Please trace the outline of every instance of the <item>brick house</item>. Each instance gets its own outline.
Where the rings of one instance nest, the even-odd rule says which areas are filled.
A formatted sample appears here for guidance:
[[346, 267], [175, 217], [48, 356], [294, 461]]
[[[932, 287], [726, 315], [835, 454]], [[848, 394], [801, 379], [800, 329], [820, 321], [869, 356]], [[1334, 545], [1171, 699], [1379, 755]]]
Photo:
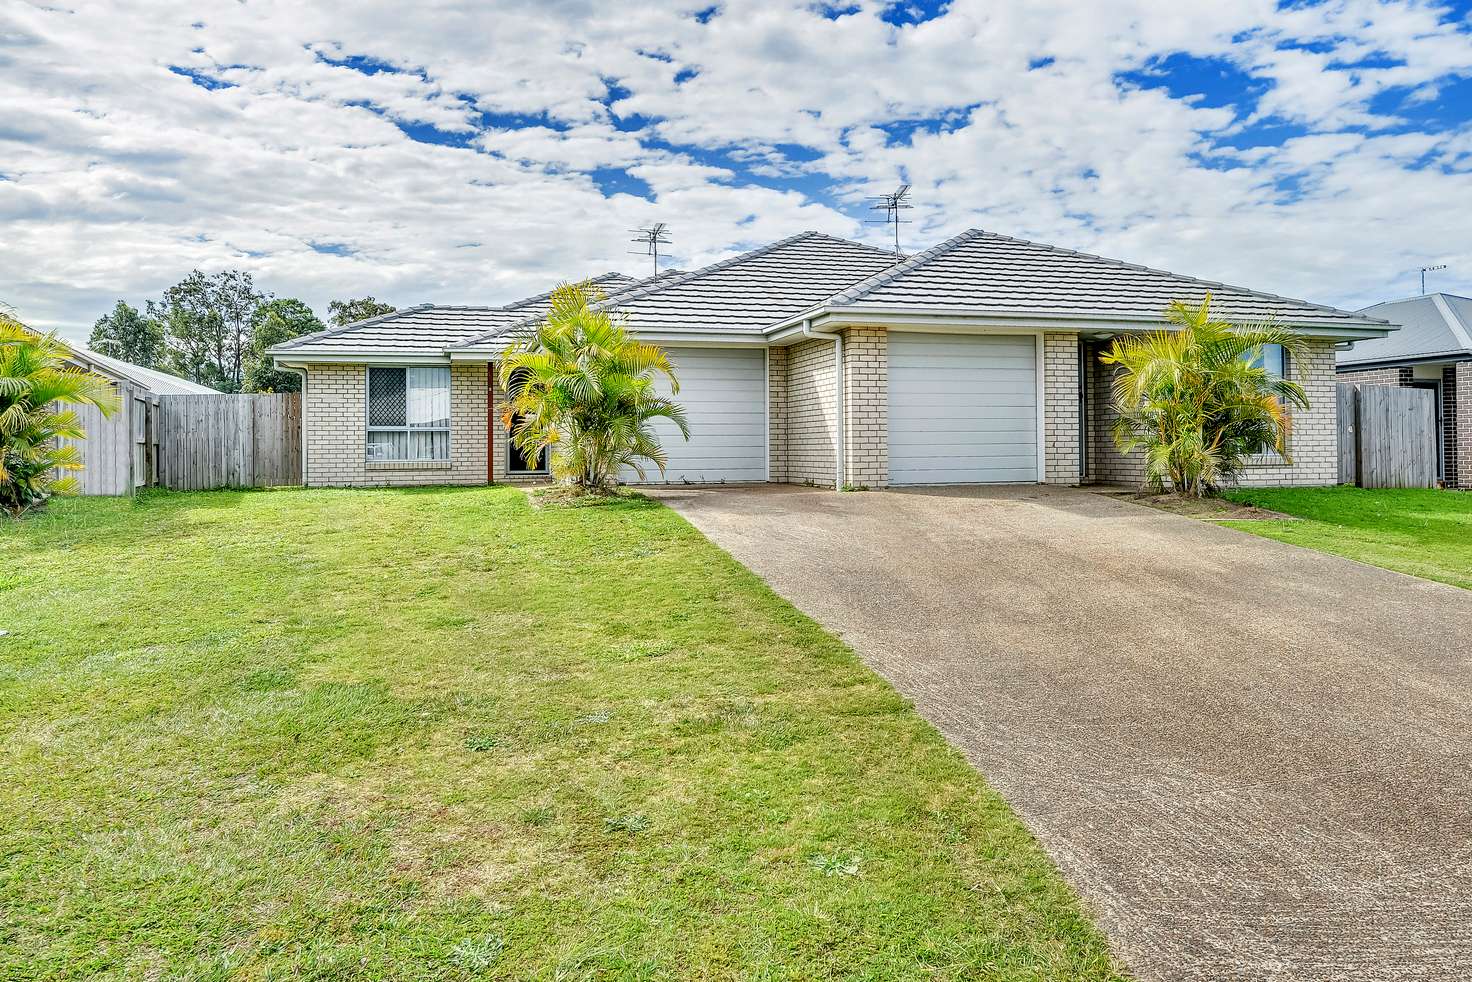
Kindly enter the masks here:
[[1434, 392], [1438, 416], [1439, 476], [1448, 488], [1472, 489], [1472, 298], [1437, 293], [1373, 305], [1359, 313], [1388, 320], [1400, 326], [1396, 332], [1383, 338], [1366, 339], [1338, 352], [1337, 367], [1340, 380], [1428, 389]]
[[[1386, 336], [1394, 328], [1384, 320], [972, 229], [911, 258], [821, 234], [806, 232], [696, 271], [637, 281], [612, 273], [594, 280], [637, 335], [666, 347], [676, 366], [692, 435], [686, 443], [667, 430], [668, 470], [661, 480], [696, 483], [774, 481], [831, 487], [982, 483], [1140, 482], [1144, 471], [1138, 456], [1119, 455], [1110, 436], [1109, 379], [1097, 356], [1116, 335], [1161, 328], [1170, 301], [1198, 302], [1209, 290], [1217, 315], [1244, 321], [1270, 317], [1306, 336], [1308, 359], [1289, 368], [1278, 351], [1275, 364], [1304, 382], [1312, 406], [1294, 417], [1291, 467], [1274, 454], [1255, 460], [1243, 483], [1322, 485], [1337, 481], [1335, 345]], [[504, 307], [421, 306], [294, 340], [270, 350], [280, 367], [304, 373], [304, 471], [308, 485], [475, 484], [544, 475], [545, 462], [520, 459], [501, 424], [496, 368], [512, 330], [546, 313], [544, 294]]]

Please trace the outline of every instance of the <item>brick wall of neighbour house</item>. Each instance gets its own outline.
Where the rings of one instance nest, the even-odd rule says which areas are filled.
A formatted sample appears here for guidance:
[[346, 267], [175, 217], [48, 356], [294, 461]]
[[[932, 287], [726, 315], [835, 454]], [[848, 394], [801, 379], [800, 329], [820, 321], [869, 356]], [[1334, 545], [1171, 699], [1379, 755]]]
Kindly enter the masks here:
[[850, 328], [844, 332], [843, 371], [845, 456], [845, 483], [850, 487], [879, 488], [888, 484], [888, 332], [882, 328]]
[[[1446, 367], [1443, 377], [1450, 376], [1451, 384], [1445, 387], [1453, 393], [1454, 409], [1447, 423], [1448, 433], [1452, 435], [1455, 447], [1455, 453], [1448, 455], [1448, 486], [1472, 491], [1472, 362], [1464, 361]], [[1450, 467], [1454, 456], [1456, 471], [1455, 482], [1451, 479]]]
[[833, 340], [813, 339], [788, 347], [786, 382], [786, 481], [790, 483], [809, 483], [833, 488], [836, 468], [834, 444], [837, 427], [836, 372]]
[[788, 398], [789, 348], [783, 347], [768, 348], [768, 376], [769, 480], [773, 482], [785, 482], [787, 478], [788, 448]]
[[[1310, 339], [1304, 357], [1290, 369], [1302, 383], [1311, 408], [1293, 412], [1293, 427], [1289, 442], [1293, 465], [1286, 465], [1275, 455], [1263, 455], [1248, 466], [1239, 483], [1245, 487], [1280, 486], [1320, 486], [1338, 483], [1337, 381], [1333, 341]], [[1119, 453], [1113, 441], [1112, 428], [1115, 417], [1110, 389], [1113, 371], [1097, 363], [1098, 354], [1108, 346], [1090, 344], [1089, 355], [1094, 364], [1090, 396], [1091, 464], [1097, 482], [1139, 486], [1144, 480], [1143, 456], [1139, 450], [1127, 456]]]
[[1079, 337], [1072, 333], [1046, 333], [1043, 339], [1043, 393], [1045, 456], [1044, 483], [1074, 485], [1080, 483], [1080, 429], [1078, 377]]
[[1380, 384], [1402, 386], [1410, 386], [1413, 380], [1413, 370], [1409, 367], [1391, 367], [1356, 371], [1345, 371], [1338, 374], [1339, 381], [1361, 384]]
[[442, 463], [366, 461], [366, 416], [367, 366], [360, 364], [327, 364], [309, 366], [304, 414], [308, 486], [397, 486], [439, 484], [486, 484], [486, 405], [487, 365], [461, 364], [451, 366], [451, 416], [450, 459]]

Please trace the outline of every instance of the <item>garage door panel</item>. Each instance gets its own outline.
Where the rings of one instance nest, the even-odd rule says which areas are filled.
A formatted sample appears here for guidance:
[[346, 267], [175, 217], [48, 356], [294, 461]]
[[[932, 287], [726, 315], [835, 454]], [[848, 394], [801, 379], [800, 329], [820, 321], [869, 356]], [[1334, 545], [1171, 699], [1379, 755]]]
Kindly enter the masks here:
[[[652, 424], [669, 459], [663, 476], [655, 466], [645, 464], [645, 483], [703, 483], [764, 481], [766, 477], [766, 362], [763, 350], [729, 349], [666, 348], [681, 388], [672, 398], [684, 409], [691, 439], [686, 443], [673, 423], [659, 419]], [[619, 477], [627, 483], [641, 483], [637, 473], [627, 467]], [[661, 380], [658, 384], [661, 394], [670, 395], [668, 384]]]
[[1037, 417], [1036, 342], [1033, 336], [967, 336], [893, 332], [889, 336], [889, 458], [892, 484], [998, 483], [1037, 481]]

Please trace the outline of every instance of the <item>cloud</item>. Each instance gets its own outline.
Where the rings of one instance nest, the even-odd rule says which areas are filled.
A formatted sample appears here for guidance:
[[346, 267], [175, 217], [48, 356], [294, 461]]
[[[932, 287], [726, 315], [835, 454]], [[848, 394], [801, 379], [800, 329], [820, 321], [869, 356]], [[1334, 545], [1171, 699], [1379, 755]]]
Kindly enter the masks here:
[[1423, 0], [1341, 0], [1288, 6], [1245, 0], [1193, 7], [1153, 0], [1094, 5], [956, 0], [948, 5], [731, 1], [703, 17], [704, 3], [425, 4], [406, 17], [401, 4], [360, 4], [348, 18], [323, 5], [123, 2], [7, 7], [0, 20], [0, 297], [33, 323], [80, 336], [119, 297], [140, 304], [194, 268], [249, 268], [263, 287], [325, 307], [327, 299], [369, 293], [398, 302], [492, 303], [539, 291], [550, 282], [609, 269], [641, 272], [645, 261], [629, 254], [628, 229], [659, 219], [674, 227], [674, 261], [686, 269], [809, 227], [883, 243], [885, 231], [868, 224], [865, 197], [901, 180], [914, 184], [917, 206], [905, 240], [914, 249], [973, 225], [1324, 302], [1358, 304], [1412, 292], [1417, 265], [1449, 262], [1441, 287], [1472, 292], [1472, 249], [1461, 216], [1472, 197], [1472, 52], [1466, 13]]

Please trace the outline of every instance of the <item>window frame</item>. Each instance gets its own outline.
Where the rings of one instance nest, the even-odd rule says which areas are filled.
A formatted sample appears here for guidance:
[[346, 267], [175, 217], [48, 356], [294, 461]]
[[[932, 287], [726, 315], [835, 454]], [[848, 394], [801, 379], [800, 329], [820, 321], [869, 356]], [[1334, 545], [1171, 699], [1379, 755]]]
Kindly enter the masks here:
[[[1265, 445], [1247, 459], [1247, 466], [1281, 467], [1285, 466], [1286, 458], [1273, 447]], [[1279, 354], [1279, 362], [1281, 366], [1281, 374], [1268, 369], [1265, 358], [1260, 366], [1270, 374], [1280, 379], [1290, 379], [1292, 370], [1291, 357], [1289, 350], [1281, 344], [1276, 344]], [[1291, 444], [1293, 437], [1291, 430], [1286, 443]], [[1285, 411], [1292, 415], [1291, 407], [1285, 406]], [[1248, 364], [1259, 365], [1255, 359]]]
[[[396, 466], [416, 465], [430, 467], [448, 466], [453, 459], [453, 426], [454, 418], [452, 366], [433, 364], [394, 363], [365, 365], [363, 415], [365, 439], [364, 460], [367, 466], [383, 465]], [[434, 368], [444, 370], [446, 379], [445, 392], [449, 399], [447, 421], [445, 427], [410, 427], [407, 419], [408, 369]], [[403, 371], [406, 408], [405, 425], [400, 427], [375, 426], [371, 424], [371, 401], [372, 373], [374, 369]], [[445, 434], [445, 455], [441, 457], [419, 458], [374, 457], [370, 455], [371, 437], [374, 433]]]

